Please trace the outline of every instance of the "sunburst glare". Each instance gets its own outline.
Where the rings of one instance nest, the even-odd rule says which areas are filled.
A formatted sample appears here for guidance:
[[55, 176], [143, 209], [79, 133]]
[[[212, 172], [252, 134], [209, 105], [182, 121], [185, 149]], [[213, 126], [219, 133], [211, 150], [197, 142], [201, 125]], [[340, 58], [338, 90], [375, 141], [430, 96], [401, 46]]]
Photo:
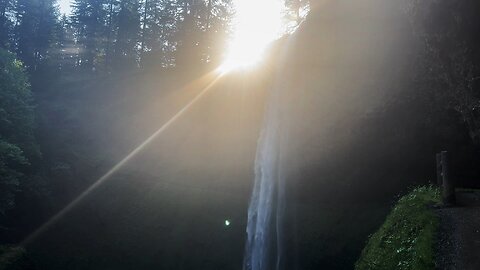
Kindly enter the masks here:
[[268, 44], [281, 35], [284, 29], [282, 19], [284, 7], [283, 1], [279, 0], [234, 0], [235, 10], [235, 15], [233, 21], [233, 36], [229, 44], [227, 54], [225, 60], [219, 69], [222, 72], [227, 72], [233, 69], [249, 67], [257, 63], [261, 58]]

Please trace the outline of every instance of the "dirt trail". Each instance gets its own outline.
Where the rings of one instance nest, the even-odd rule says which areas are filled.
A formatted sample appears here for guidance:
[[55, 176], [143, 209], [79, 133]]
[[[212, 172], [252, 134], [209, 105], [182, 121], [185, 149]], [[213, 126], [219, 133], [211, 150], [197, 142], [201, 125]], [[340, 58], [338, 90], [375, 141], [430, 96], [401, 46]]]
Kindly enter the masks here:
[[437, 264], [436, 269], [461, 270], [476, 270], [480, 269], [480, 191], [457, 191], [457, 206], [438, 209], [436, 211], [440, 219], [440, 226], [437, 241], [436, 260]]

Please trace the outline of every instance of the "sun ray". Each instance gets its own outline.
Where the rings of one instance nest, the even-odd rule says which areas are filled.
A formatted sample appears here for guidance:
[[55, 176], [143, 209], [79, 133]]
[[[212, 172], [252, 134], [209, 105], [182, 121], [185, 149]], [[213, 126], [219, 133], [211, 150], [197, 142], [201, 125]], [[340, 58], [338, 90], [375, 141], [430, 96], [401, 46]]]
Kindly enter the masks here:
[[46, 222], [40, 227], [22, 241], [21, 246], [25, 246], [29, 244], [72, 209], [85, 198], [94, 190], [106, 181], [128, 162], [144, 149], [148, 145], [166, 130], [176, 121], [181, 117], [198, 101], [211, 89], [222, 76], [214, 73], [210, 72], [184, 87], [183, 90], [186, 90], [199, 87], [199, 85], [207, 83], [199, 93], [188, 103], [151, 135], [102, 176], [65, 207]]

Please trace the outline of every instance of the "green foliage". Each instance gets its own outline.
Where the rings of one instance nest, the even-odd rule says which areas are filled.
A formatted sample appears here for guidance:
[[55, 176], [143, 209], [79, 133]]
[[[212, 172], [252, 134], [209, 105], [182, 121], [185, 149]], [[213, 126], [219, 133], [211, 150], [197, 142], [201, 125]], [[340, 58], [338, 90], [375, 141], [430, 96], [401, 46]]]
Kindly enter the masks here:
[[31, 94], [28, 81], [21, 63], [15, 59], [14, 55], [4, 50], [0, 50], [0, 213], [3, 213], [14, 204], [14, 195], [20, 185], [20, 181], [30, 157], [39, 155], [33, 136], [34, 120], [34, 115]]
[[433, 247], [434, 235], [439, 222], [428, 206], [438, 203], [440, 198], [438, 189], [431, 187], [419, 187], [414, 190], [400, 199], [379, 230], [371, 236], [359, 259], [356, 264], [355, 269], [359, 270], [390, 269], [410, 269], [415, 270], [434, 269], [434, 260]]

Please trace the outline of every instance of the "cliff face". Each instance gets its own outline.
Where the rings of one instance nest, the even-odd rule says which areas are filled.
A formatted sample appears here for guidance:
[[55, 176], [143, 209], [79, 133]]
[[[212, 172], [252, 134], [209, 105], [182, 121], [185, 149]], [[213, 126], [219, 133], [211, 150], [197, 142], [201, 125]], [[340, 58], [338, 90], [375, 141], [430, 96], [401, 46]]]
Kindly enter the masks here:
[[[298, 120], [294, 129], [299, 131], [294, 140], [308, 144], [310, 149], [313, 144], [341, 146], [353, 139], [350, 134], [360, 127], [362, 118], [381, 109], [392, 96], [402, 91], [409, 82], [408, 71], [414, 65], [416, 55], [415, 42], [411, 34], [410, 25], [399, 1], [385, 1], [364, 0], [360, 1], [324, 1], [314, 2], [310, 15], [288, 43], [289, 49], [284, 73], [289, 76], [290, 96], [286, 99], [291, 100], [292, 113]], [[328, 140], [330, 139], [339, 140], [339, 144]]]
[[289, 154], [284, 163], [289, 173], [287, 194], [288, 216], [287, 221], [290, 234], [288, 238], [291, 257], [290, 269], [321, 269], [350, 269], [359, 253], [365, 238], [381, 221], [392, 197], [405, 187], [416, 181], [422, 182], [426, 178], [423, 170], [413, 171], [425, 164], [413, 164], [419, 160], [402, 162], [400, 158], [412, 154], [421, 141], [402, 137], [408, 120], [385, 110], [393, 99], [408, 88], [412, 79], [410, 70], [415, 63], [417, 44], [411, 33], [411, 27], [400, 1], [381, 1], [375, 0], [341, 1], [313, 1], [311, 12], [296, 33], [284, 41], [285, 59], [279, 62], [282, 85], [288, 89], [282, 98], [286, 137], [284, 144]]

